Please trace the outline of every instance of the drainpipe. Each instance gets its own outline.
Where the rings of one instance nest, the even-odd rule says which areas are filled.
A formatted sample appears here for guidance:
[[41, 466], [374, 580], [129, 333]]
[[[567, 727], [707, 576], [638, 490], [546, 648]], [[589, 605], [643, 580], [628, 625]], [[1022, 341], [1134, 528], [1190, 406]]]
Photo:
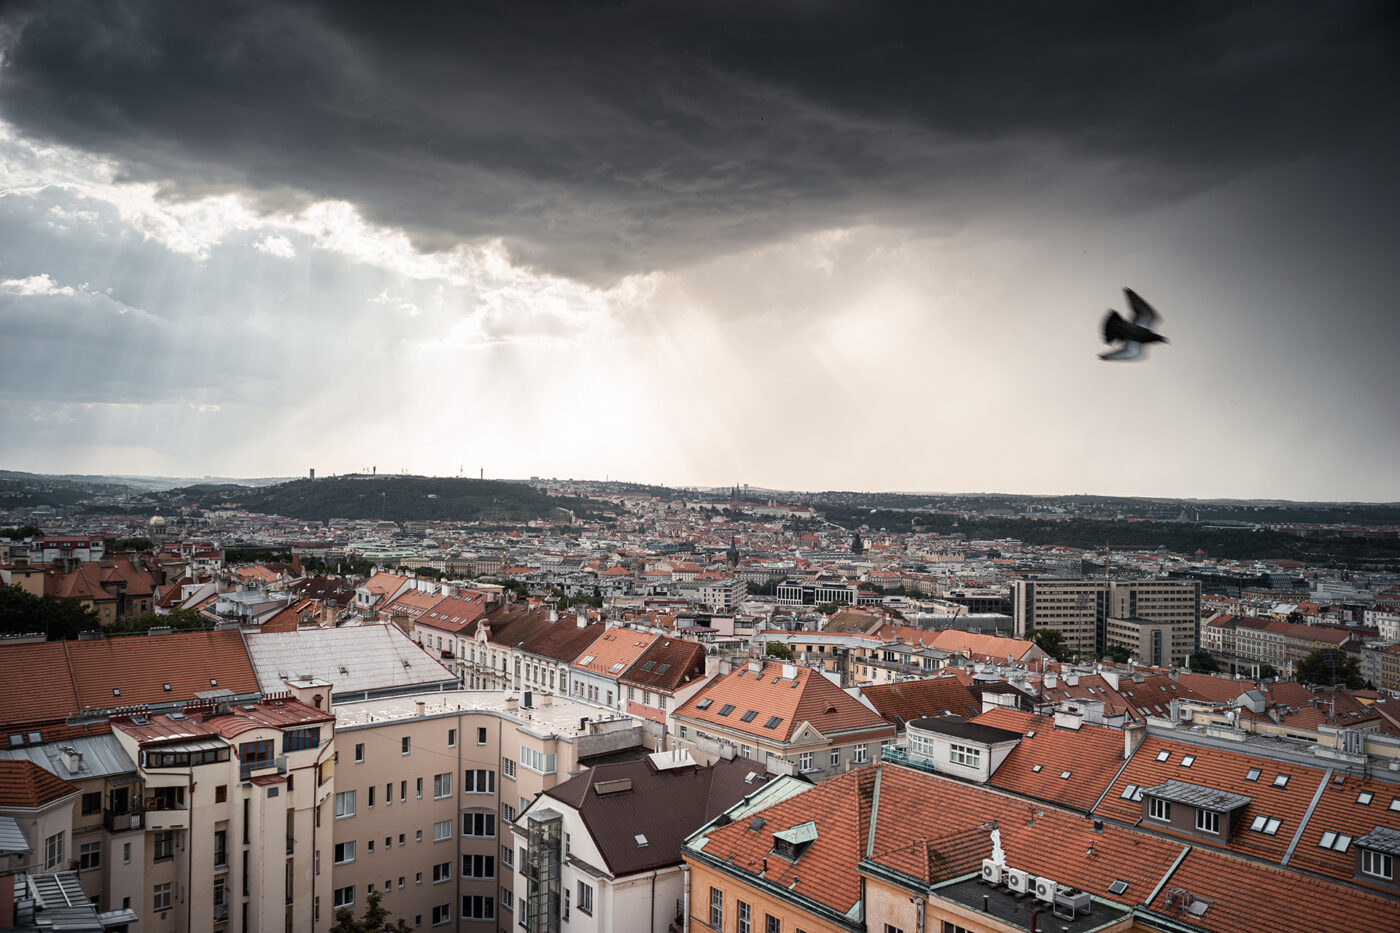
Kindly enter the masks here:
[[690, 866], [683, 861], [681, 868], [683, 877], [683, 894], [682, 903], [683, 909], [682, 913], [683, 921], [682, 933], [690, 933], [690, 912], [689, 908], [691, 881], [690, 874]]
[[191, 922], [192, 906], [190, 899], [190, 889], [193, 878], [193, 849], [192, 842], [194, 827], [193, 817], [195, 810], [193, 795], [196, 784], [193, 780], [193, 772], [191, 767], [187, 785], [187, 825], [186, 836], [187, 870], [184, 895], [186, 918], [186, 929], [195, 929]]
[[651, 902], [650, 911], [651, 922], [650, 925], [651, 933], [655, 933], [655, 884], [658, 870], [654, 869], [651, 876], [651, 891], [650, 898]]

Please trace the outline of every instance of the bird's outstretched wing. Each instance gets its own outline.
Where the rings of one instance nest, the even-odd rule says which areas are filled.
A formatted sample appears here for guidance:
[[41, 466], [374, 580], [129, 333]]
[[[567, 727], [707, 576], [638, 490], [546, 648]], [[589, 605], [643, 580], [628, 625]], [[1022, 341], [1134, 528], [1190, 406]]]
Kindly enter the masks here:
[[1106, 361], [1123, 361], [1136, 359], [1143, 355], [1143, 345], [1135, 341], [1125, 341], [1119, 349], [1101, 354], [1099, 358]]
[[1125, 288], [1124, 291], [1132, 312], [1132, 323], [1144, 327], [1151, 328], [1160, 319], [1160, 315], [1144, 300], [1130, 288]]

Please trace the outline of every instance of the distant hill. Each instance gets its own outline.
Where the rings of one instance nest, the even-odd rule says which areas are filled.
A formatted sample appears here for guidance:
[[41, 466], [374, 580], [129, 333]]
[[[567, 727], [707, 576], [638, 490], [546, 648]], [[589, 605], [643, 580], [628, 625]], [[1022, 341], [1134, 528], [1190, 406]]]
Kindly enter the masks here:
[[480, 479], [352, 475], [311, 480], [305, 479], [258, 488], [200, 486], [173, 492], [183, 498], [197, 500], [204, 509], [236, 504], [240, 509], [320, 522], [331, 519], [409, 521], [526, 521], [538, 519], [567, 520], [570, 512], [581, 517], [614, 514], [615, 508], [589, 499], [549, 497], [524, 484]]

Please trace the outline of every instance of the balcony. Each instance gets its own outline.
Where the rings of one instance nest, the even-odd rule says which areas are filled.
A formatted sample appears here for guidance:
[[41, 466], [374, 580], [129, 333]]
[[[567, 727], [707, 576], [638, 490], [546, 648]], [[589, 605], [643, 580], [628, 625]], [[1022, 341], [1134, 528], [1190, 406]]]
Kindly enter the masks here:
[[259, 772], [275, 770], [278, 774], [285, 774], [287, 770], [287, 760], [285, 756], [279, 756], [273, 759], [240, 763], [240, 781], [246, 782]]
[[441, 649], [440, 654], [441, 658], [446, 659], [451, 659], [455, 657], [453, 649]]
[[109, 832], [119, 832], [142, 829], [144, 825], [144, 810], [140, 808], [135, 808], [119, 811], [104, 808], [104, 828]]
[[229, 908], [227, 904], [215, 904], [213, 910], [213, 919], [215, 923], [227, 921], [229, 914]]

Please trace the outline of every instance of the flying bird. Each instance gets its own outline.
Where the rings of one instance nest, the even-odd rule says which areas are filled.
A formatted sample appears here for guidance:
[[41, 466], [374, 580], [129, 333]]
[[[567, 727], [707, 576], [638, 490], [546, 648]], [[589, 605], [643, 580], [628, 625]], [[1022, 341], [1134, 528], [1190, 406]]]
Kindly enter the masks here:
[[1160, 316], [1151, 306], [1130, 288], [1123, 288], [1133, 315], [1131, 322], [1125, 319], [1115, 310], [1110, 310], [1102, 325], [1102, 336], [1106, 343], [1121, 342], [1121, 346], [1114, 350], [1100, 354], [1099, 359], [1111, 361], [1125, 361], [1139, 358], [1143, 355], [1145, 343], [1168, 342], [1166, 338], [1154, 332], [1152, 328]]

